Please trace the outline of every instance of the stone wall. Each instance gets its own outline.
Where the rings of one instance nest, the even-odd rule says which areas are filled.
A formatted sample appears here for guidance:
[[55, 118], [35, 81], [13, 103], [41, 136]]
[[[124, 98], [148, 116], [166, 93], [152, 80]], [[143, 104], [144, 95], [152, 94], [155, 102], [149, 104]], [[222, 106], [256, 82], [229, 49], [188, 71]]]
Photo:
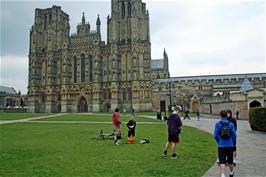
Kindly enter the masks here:
[[[248, 106], [246, 101], [240, 101], [236, 102], [228, 101], [229, 102], [211, 103], [204, 103], [200, 104], [200, 111], [201, 113], [212, 114], [219, 114], [221, 110], [226, 110], [230, 109], [233, 113], [233, 117], [235, 117], [235, 113], [238, 109], [240, 113], [240, 119], [248, 120]], [[211, 106], [212, 111], [211, 113], [210, 108]]]

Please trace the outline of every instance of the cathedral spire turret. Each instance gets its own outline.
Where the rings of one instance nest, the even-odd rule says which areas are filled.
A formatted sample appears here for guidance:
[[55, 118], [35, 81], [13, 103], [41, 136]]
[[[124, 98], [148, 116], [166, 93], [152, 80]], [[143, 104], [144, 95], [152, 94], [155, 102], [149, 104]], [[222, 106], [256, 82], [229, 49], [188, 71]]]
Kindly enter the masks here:
[[168, 56], [164, 47], [163, 57], [164, 61], [164, 68], [168, 70], [169, 70]]
[[82, 21], [82, 25], [85, 25], [85, 14], [84, 16], [85, 13], [83, 11]]

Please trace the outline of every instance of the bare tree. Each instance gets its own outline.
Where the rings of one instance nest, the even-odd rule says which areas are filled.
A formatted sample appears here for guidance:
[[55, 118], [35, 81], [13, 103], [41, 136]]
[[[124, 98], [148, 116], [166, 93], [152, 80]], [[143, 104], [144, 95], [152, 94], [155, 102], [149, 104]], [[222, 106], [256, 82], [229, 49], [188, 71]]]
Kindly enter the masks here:
[[181, 105], [183, 110], [189, 110], [190, 108], [190, 103], [191, 99], [195, 93], [196, 92], [192, 89], [188, 88], [183, 88], [179, 90], [176, 93], [176, 101], [177, 105]]

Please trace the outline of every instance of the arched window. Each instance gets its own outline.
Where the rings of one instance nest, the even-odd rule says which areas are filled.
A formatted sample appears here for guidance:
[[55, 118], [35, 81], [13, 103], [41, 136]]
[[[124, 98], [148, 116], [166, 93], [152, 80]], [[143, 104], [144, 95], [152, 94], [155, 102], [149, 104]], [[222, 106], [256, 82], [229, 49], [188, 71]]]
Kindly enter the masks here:
[[44, 29], [47, 29], [47, 16], [45, 14], [44, 19]]
[[111, 99], [112, 99], [112, 94], [109, 88], [108, 93], [108, 98]]
[[104, 100], [107, 99], [107, 91], [105, 90], [103, 90], [103, 98]]
[[128, 2], [128, 15], [130, 18], [131, 14], [131, 4], [132, 3]]
[[85, 55], [83, 54], [81, 54], [81, 82], [84, 83], [86, 79], [85, 76]]
[[49, 26], [52, 22], [52, 15], [50, 13], [49, 18]]
[[46, 96], [43, 92], [41, 95], [41, 103], [45, 103], [46, 101]]
[[126, 101], [126, 89], [123, 89], [122, 93], [123, 95], [123, 101]]
[[92, 82], [93, 82], [93, 59], [91, 55], [89, 57], [89, 81]]
[[131, 102], [132, 98], [132, 92], [130, 88], [128, 90], [128, 100], [130, 100]]
[[125, 5], [126, 4], [122, 3], [122, 18], [126, 17], [125, 16]]
[[78, 58], [74, 57], [74, 83], [77, 83], [77, 59]]

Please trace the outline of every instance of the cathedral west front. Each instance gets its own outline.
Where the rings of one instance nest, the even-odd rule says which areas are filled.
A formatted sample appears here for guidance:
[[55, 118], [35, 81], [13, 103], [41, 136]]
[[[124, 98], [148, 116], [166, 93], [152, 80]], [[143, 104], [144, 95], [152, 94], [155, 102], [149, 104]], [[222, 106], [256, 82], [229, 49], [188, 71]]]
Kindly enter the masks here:
[[[99, 14], [95, 21], [96, 29], [92, 30], [89, 22], [86, 21], [85, 14], [81, 14], [81, 20], [77, 27], [76, 33], [70, 35], [69, 15], [58, 6], [45, 9], [35, 9], [35, 20], [30, 31], [28, 98], [28, 112], [111, 112], [116, 108], [139, 111], [160, 111], [162, 100], [166, 105], [180, 105], [184, 110], [197, 111], [210, 114], [218, 114], [221, 109], [240, 110], [244, 118], [248, 118], [248, 110], [255, 105], [266, 106], [266, 73], [227, 74], [222, 75], [170, 77], [169, 70], [168, 55], [164, 49], [163, 58], [151, 60], [151, 49], [149, 13], [145, 4], [140, 0], [111, 0], [111, 16], [107, 16], [107, 41], [103, 41], [101, 35], [101, 22]], [[249, 85], [248, 90], [242, 91], [245, 85]]]
[[96, 21], [96, 30], [92, 30], [83, 13], [80, 24], [78, 24], [76, 33], [70, 35], [69, 15], [60, 9], [62, 7], [56, 6], [45, 9], [35, 9], [35, 21], [30, 31], [29, 70], [28, 101], [28, 112], [103, 112], [110, 111], [116, 108], [129, 109], [133, 108], [137, 111], [152, 111], [152, 77], [159, 78], [169, 77], [168, 66], [168, 57], [164, 50], [164, 59], [160, 60], [155, 60], [151, 69], [151, 48], [149, 22], [149, 13], [146, 8], [146, 4], [139, 0], [111, 0], [111, 16], [107, 16], [107, 42], [103, 41], [101, 37], [101, 21], [98, 14]]

